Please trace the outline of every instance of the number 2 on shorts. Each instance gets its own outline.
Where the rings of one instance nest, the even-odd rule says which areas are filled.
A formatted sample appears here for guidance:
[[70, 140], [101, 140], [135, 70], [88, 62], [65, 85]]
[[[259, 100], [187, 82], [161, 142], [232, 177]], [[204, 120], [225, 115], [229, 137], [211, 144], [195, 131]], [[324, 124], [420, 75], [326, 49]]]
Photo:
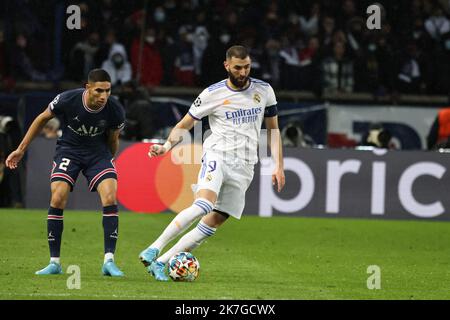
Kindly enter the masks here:
[[66, 158], [62, 158], [62, 161], [59, 166], [59, 169], [66, 171], [67, 171], [67, 168], [71, 160]]

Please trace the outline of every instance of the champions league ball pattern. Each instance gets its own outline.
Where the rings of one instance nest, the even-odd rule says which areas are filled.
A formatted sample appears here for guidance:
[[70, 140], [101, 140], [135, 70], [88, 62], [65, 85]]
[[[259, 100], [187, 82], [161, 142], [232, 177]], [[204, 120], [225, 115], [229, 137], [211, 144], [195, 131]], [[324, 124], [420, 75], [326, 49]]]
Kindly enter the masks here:
[[199, 262], [193, 254], [189, 252], [180, 252], [173, 256], [169, 261], [169, 266], [168, 264], [169, 272], [169, 276], [175, 281], [188, 281], [186, 282], [194, 281], [198, 277], [200, 266]]

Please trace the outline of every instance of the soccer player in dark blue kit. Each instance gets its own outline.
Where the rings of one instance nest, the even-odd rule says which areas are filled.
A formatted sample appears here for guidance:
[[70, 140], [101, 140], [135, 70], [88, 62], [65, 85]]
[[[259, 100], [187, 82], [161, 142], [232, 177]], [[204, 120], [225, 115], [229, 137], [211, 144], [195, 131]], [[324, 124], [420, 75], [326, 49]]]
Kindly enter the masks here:
[[119, 133], [124, 126], [125, 118], [125, 111], [117, 100], [109, 97], [111, 93], [111, 82], [109, 74], [101, 69], [95, 69], [89, 72], [86, 88], [70, 90], [57, 95], [44, 111], [34, 120], [18, 148], [9, 155], [6, 161], [6, 166], [11, 169], [15, 169], [32, 140], [37, 136], [48, 121], [57, 115], [62, 121], [63, 134], [57, 141], [56, 151], [51, 174], [51, 199], [47, 218], [48, 240], [50, 251], [50, 265], [35, 273], [40, 275], [55, 274], [61, 274], [60, 251], [63, 228], [63, 211], [80, 172], [86, 177], [90, 191], [97, 191], [100, 197], [103, 208], [103, 219], [105, 255], [102, 273], [107, 276], [123, 276], [123, 272], [119, 270], [114, 261], [114, 255], [118, 233], [118, 210], [116, 198], [117, 184], [117, 175], [113, 160], [119, 145]]

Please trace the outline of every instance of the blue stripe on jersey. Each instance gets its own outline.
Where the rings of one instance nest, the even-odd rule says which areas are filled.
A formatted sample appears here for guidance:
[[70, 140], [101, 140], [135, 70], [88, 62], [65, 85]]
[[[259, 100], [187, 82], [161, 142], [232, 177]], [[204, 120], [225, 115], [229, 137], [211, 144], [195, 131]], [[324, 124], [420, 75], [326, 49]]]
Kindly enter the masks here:
[[213, 207], [211, 205], [204, 201], [200, 200], [197, 200], [194, 202], [199, 203], [205, 206], [208, 210], [208, 211], [212, 211], [213, 209]]

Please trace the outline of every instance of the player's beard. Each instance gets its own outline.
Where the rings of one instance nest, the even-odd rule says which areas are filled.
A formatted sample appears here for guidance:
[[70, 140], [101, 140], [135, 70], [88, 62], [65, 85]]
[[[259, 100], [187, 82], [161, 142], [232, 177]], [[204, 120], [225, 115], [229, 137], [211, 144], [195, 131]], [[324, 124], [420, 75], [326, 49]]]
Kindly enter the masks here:
[[240, 79], [236, 77], [230, 72], [228, 70], [228, 74], [230, 81], [235, 87], [240, 88], [244, 88], [246, 85], [249, 78], [250, 77], [246, 76], [242, 79]]

